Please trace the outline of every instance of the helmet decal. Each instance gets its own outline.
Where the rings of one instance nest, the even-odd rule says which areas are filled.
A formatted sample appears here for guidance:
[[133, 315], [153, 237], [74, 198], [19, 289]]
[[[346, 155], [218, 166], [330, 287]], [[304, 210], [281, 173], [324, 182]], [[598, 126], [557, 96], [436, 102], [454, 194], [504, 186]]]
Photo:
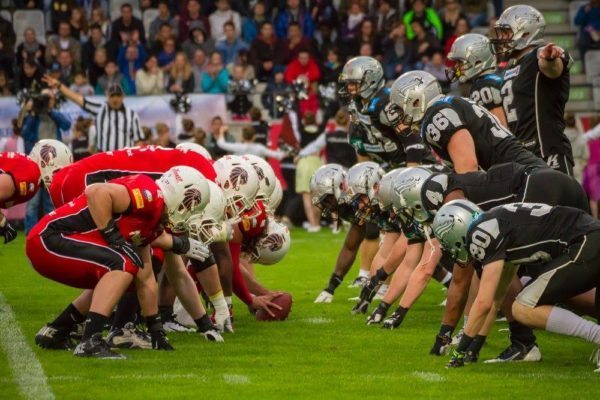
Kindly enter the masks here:
[[57, 157], [57, 152], [55, 147], [48, 144], [44, 144], [41, 149], [40, 154], [41, 159], [42, 163], [42, 167], [44, 167], [52, 164], [54, 159]]
[[[244, 168], [240, 167], [234, 167], [231, 171], [228, 182], [231, 182], [231, 187], [235, 190], [239, 190], [241, 185], [247, 184], [249, 178], [248, 173]], [[228, 189], [229, 187], [227, 182], [225, 188]]]
[[282, 249], [284, 243], [284, 239], [282, 235], [280, 234], [270, 234], [265, 238], [264, 243], [265, 247], [274, 252]]
[[186, 210], [191, 211], [196, 208], [201, 204], [202, 200], [202, 195], [199, 189], [193, 188], [188, 188], [184, 193], [182, 202], [181, 206]]

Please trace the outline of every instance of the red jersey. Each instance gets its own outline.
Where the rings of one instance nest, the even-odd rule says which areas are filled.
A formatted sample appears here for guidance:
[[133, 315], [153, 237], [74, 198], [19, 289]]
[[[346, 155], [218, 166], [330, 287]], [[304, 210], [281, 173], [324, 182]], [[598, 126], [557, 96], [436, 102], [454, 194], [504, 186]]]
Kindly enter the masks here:
[[64, 168], [55, 174], [49, 192], [55, 207], [65, 204], [81, 194], [87, 186], [93, 183], [105, 182], [120, 177], [135, 174], [142, 174], [147, 175], [153, 179], [157, 179], [172, 167], [182, 165], [194, 168], [203, 174], [207, 179], [214, 181], [216, 174], [212, 165], [206, 158], [195, 152], [187, 150], [169, 149], [156, 146], [150, 146], [142, 148], [132, 148], [96, 154], [81, 160]]
[[[164, 228], [162, 222], [165, 206], [162, 194], [155, 182], [149, 177], [145, 175], [133, 175], [112, 180], [110, 183], [123, 185], [127, 188], [131, 201], [130, 211], [120, 216], [115, 215], [117, 225], [123, 237], [128, 241], [137, 246], [145, 246], [151, 243], [162, 233]], [[32, 230], [28, 236], [39, 235], [50, 230], [67, 235], [87, 232], [97, 231], [97, 228], [88, 209], [86, 195], [81, 195], [62, 206], [44, 217]]]
[[0, 173], [11, 175], [15, 188], [15, 192], [11, 198], [0, 202], [0, 208], [8, 208], [14, 205], [26, 202], [33, 197], [39, 188], [40, 180], [40, 170], [37, 164], [26, 155], [13, 152], [0, 152]]

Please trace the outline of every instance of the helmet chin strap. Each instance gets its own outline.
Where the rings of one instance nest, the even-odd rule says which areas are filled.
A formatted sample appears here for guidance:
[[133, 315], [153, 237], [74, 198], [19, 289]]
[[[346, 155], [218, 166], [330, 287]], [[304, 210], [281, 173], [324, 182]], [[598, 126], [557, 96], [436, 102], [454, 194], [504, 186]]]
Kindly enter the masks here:
[[430, 246], [430, 250], [429, 257], [426, 262], [420, 264], [419, 267], [429, 264], [433, 258], [436, 251], [435, 248], [434, 244], [431, 238], [430, 231], [428, 227], [424, 226], [423, 229], [425, 235], [427, 240], [427, 242]]

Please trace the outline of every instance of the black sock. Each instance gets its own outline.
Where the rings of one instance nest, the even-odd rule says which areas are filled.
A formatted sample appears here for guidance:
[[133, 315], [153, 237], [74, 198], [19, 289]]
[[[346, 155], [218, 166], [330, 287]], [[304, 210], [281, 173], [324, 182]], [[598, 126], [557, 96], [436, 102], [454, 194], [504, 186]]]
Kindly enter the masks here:
[[75, 306], [71, 303], [57, 318], [50, 323], [53, 327], [61, 329], [70, 330], [74, 325], [85, 321], [85, 316], [80, 313]]
[[325, 290], [332, 294], [334, 293], [337, 288], [341, 283], [344, 279], [333, 273], [329, 281], [328, 286]]
[[485, 343], [487, 337], [485, 336], [480, 335], [476, 335], [469, 347], [468, 350], [476, 354], [478, 354]]
[[398, 316], [401, 322], [402, 322], [406, 315], [409, 310], [408, 308], [405, 308], [401, 306], [399, 306], [394, 313], [394, 314]]
[[211, 321], [208, 315], [206, 313], [204, 316], [198, 319], [194, 320], [197, 326], [199, 332], [205, 332], [214, 328]]
[[127, 322], [135, 323], [136, 319], [136, 315], [138, 311], [139, 305], [136, 293], [126, 293], [121, 299], [117, 306], [114, 317], [113, 324], [111, 329], [122, 329]]
[[380, 267], [376, 272], [375, 276], [379, 279], [379, 282], [383, 282], [384, 281], [388, 278], [389, 274], [385, 271], [384, 267]]
[[446, 336], [450, 337], [452, 334], [455, 328], [454, 326], [453, 326], [442, 324], [439, 331], [439, 336]]
[[535, 343], [536, 339], [532, 329], [524, 325], [517, 321], [513, 321], [509, 323], [510, 339], [511, 343], [517, 342], [524, 345], [530, 345]]
[[172, 317], [174, 313], [174, 310], [173, 305], [159, 305], [159, 313], [161, 316], [162, 321], [166, 321], [171, 320]]
[[92, 336], [97, 333], [102, 333], [105, 324], [108, 320], [108, 317], [94, 312], [89, 312], [85, 321], [85, 325], [84, 332], [82, 337], [82, 341], [88, 340]]

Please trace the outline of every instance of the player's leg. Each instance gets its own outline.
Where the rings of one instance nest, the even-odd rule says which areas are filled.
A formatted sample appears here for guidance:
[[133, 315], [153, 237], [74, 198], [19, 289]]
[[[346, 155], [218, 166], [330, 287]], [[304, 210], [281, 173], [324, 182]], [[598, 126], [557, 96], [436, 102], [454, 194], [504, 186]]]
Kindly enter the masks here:
[[379, 228], [375, 223], [367, 222], [364, 226], [365, 236], [363, 241], [360, 246], [359, 252], [360, 256], [360, 266], [358, 275], [349, 286], [351, 288], [364, 286], [370, 275], [370, 269], [374, 259], [379, 249], [380, 241], [380, 232]]
[[195, 268], [195, 274], [205, 293], [208, 297], [214, 309], [214, 322], [216, 326], [220, 331], [229, 332], [233, 332], [233, 326], [229, 308], [223, 293], [221, 285], [217, 266], [214, 263], [211, 265], [200, 267], [201, 266]]
[[232, 283], [233, 279], [233, 262], [230, 250], [227, 242], [213, 242], [209, 247], [217, 265], [221, 284], [226, 301], [229, 307], [231, 308], [233, 291]]

